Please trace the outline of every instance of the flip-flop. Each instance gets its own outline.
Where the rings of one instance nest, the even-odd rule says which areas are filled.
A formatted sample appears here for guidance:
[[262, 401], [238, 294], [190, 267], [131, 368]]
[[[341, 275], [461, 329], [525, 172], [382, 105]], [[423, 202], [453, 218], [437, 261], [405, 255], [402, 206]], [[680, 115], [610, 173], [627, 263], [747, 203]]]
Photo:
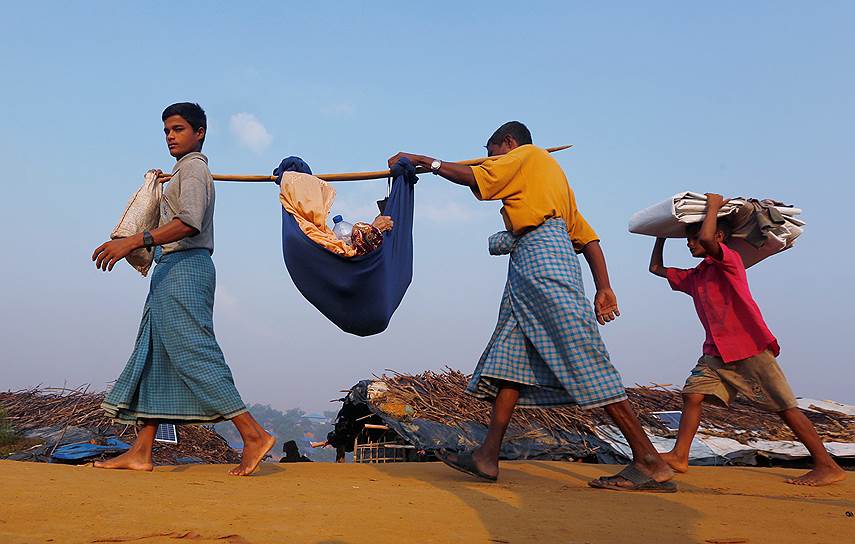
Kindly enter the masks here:
[[453, 453], [445, 449], [442, 449], [435, 453], [437, 458], [451, 468], [489, 482], [497, 482], [497, 476], [491, 476], [483, 472], [478, 469], [471, 454], [461, 454]]
[[[672, 493], [677, 492], [677, 485], [673, 482], [669, 481], [665, 482], [658, 482], [639, 470], [634, 464], [630, 464], [622, 470], [616, 475], [603, 477], [589, 482], [588, 485], [594, 488], [621, 491], [660, 493]], [[633, 486], [618, 485], [621, 480], [630, 482]]]

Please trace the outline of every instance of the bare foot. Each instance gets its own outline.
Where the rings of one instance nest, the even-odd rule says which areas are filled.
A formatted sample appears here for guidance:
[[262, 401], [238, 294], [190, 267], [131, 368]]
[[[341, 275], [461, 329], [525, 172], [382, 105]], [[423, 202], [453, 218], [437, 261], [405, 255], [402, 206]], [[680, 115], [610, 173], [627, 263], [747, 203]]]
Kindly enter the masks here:
[[266, 454], [272, 449], [276, 442], [275, 438], [262, 430], [262, 434], [252, 440], [244, 443], [241, 461], [239, 465], [228, 473], [235, 476], [249, 476], [256, 470]]
[[108, 460], [95, 462], [93, 467], [108, 469], [118, 469], [144, 471], [151, 471], [154, 469], [151, 457], [133, 450], [130, 450], [114, 458]]
[[786, 480], [786, 483], [805, 486], [822, 486], [827, 485], [844, 480], [847, 477], [845, 471], [838, 466], [828, 466], [822, 465], [815, 468], [809, 472], [799, 477]]
[[688, 461], [681, 458], [675, 454], [673, 450], [666, 453], [659, 454], [664, 462], [666, 462], [675, 472], [682, 473], [686, 473], [688, 469]]

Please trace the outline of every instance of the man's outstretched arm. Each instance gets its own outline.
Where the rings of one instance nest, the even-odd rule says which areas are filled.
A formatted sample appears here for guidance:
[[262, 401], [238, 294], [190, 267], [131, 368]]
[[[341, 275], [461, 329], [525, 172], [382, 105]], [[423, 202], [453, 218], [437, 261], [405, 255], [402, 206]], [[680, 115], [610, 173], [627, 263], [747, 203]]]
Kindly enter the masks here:
[[[454, 183], [472, 188], [476, 186], [476, 181], [471, 167], [466, 165], [448, 162], [443, 161], [441, 166], [436, 173]], [[435, 159], [431, 157], [401, 152], [399, 152], [388, 160], [388, 164], [391, 169], [401, 158], [408, 158], [414, 165], [429, 169]]]

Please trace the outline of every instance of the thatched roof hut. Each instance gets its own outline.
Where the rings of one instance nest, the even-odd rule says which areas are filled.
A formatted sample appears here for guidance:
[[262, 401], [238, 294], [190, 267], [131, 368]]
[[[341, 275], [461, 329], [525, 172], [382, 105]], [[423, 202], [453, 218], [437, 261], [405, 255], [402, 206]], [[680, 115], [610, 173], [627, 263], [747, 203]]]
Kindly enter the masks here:
[[[132, 442], [136, 437], [136, 427], [127, 425], [116, 425], [107, 417], [100, 406], [104, 399], [105, 392], [93, 393], [82, 387], [77, 389], [53, 388], [37, 388], [18, 391], [0, 392], [0, 407], [5, 413], [5, 418], [19, 437], [36, 437], [20, 441], [22, 451], [17, 451], [12, 447], [13, 459], [41, 461], [50, 461], [52, 452], [59, 446], [81, 441], [96, 443], [102, 442], [109, 437], [117, 437], [125, 442]], [[187, 425], [179, 428], [176, 444], [156, 442], [154, 458], [156, 464], [179, 464], [183, 462], [226, 463], [238, 463], [240, 454], [230, 447], [226, 441], [210, 427]]]
[[[427, 454], [442, 448], [465, 450], [473, 448], [483, 439], [490, 412], [488, 404], [463, 393], [470, 377], [456, 370], [448, 369], [439, 373], [429, 371], [418, 375], [394, 374], [360, 382], [349, 391], [336, 423], [333, 440], [346, 445], [348, 452], [356, 446], [360, 433], [365, 433], [364, 424], [385, 426], [398, 437], [399, 441]], [[501, 454], [506, 459], [573, 459], [600, 462], [626, 462], [629, 451], [603, 409], [583, 410], [576, 406], [545, 409], [518, 409], [513, 417]], [[694, 461], [700, 464], [740, 463], [756, 464], [759, 457], [795, 457], [792, 442], [795, 438], [777, 416], [767, 413], [740, 398], [728, 409], [711, 405], [705, 408]], [[668, 448], [675, 435], [674, 419], [667, 412], [678, 418], [682, 403], [679, 390], [660, 386], [627, 388], [629, 399], [647, 432], [660, 449]], [[832, 410], [808, 400], [802, 408], [835, 455], [855, 458], [855, 409], [848, 413]]]

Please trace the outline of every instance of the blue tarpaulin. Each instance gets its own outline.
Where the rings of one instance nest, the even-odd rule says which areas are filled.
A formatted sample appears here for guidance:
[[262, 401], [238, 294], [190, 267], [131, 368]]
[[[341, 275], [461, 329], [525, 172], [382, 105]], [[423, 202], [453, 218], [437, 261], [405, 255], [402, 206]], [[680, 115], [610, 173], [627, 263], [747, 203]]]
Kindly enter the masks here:
[[[393, 181], [391, 191], [383, 213], [392, 217], [394, 224], [392, 231], [385, 234], [382, 246], [369, 254], [351, 258], [340, 256], [320, 246], [305, 235], [294, 218], [286, 210], [282, 209], [282, 244], [285, 263], [294, 283], [303, 296], [331, 321], [344, 331], [359, 336], [368, 336], [380, 333], [386, 329], [393, 314], [400, 304], [412, 280], [414, 185], [418, 180], [414, 167], [408, 159], [402, 159], [392, 170]], [[308, 165], [299, 158], [289, 156], [273, 173], [279, 177], [285, 171], [295, 171], [311, 174]]]
[[65, 461], [73, 461], [82, 460], [108, 453], [120, 453], [129, 450], [131, 446], [115, 437], [108, 437], [103, 444], [81, 443], [68, 444], [58, 447], [52, 456], [55, 459]]

